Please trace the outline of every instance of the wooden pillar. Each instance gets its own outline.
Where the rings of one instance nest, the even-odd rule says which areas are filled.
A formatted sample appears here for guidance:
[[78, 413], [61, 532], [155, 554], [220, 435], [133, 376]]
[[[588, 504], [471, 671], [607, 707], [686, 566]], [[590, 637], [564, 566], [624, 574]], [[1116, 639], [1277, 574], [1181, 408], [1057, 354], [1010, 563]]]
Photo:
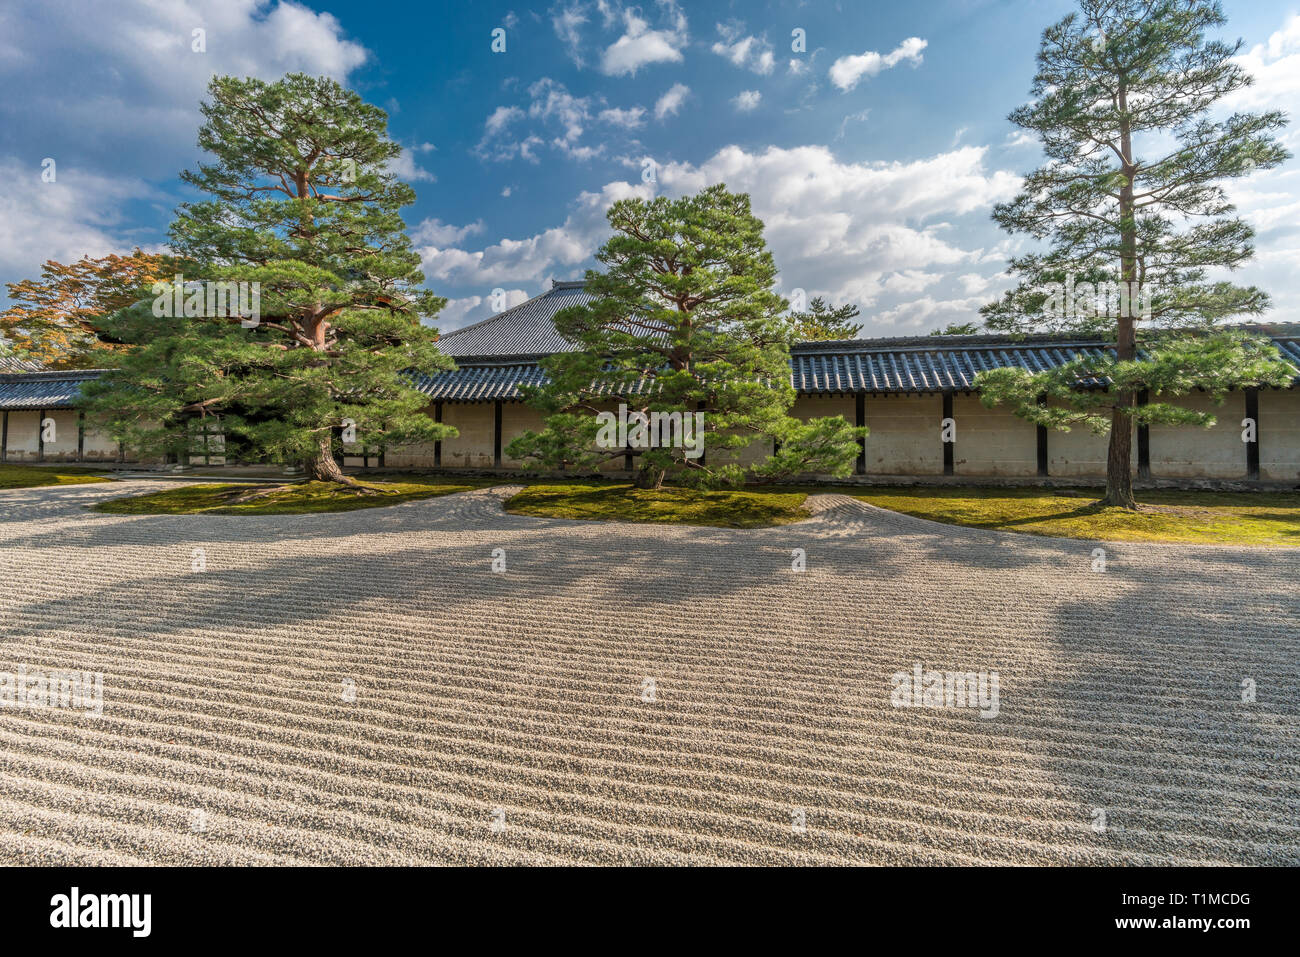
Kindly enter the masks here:
[[38, 444], [38, 462], [43, 462], [45, 458], [44, 431], [43, 424], [45, 417], [45, 409], [38, 410], [37, 430]]
[[[440, 439], [435, 441], [434, 446], [434, 468], [441, 468], [442, 446], [442, 442]], [[443, 402], [435, 402], [435, 422], [440, 424], [443, 420]]]
[[7, 462], [7, 443], [9, 423], [9, 411], [5, 410], [2, 415], [2, 423], [0, 423], [0, 463]]
[[[1037, 474], [1041, 477], [1048, 477], [1049, 471], [1048, 428], [1040, 423], [1036, 428], [1037, 450]], [[1039, 395], [1038, 406], [1046, 406], [1046, 396]]]
[[503, 403], [500, 399], [494, 402], [494, 435], [493, 439], [494, 447], [494, 467], [499, 469], [502, 465], [502, 429]]
[[[701, 467], [705, 466], [706, 463], [707, 451], [704, 444], [703, 439], [701, 439], [701, 454], [698, 461]], [[706, 403], [702, 401], [697, 403], [697, 411], [704, 411]]]
[[[866, 399], [865, 393], [858, 392], [855, 397], [855, 423], [858, 428], [866, 425], [866, 415], [865, 411]], [[856, 464], [856, 474], [862, 475], [866, 473], [867, 460], [866, 455], [866, 438], [858, 438], [859, 452]]]
[[1254, 441], [1246, 443], [1247, 469], [1247, 479], [1257, 481], [1260, 477], [1260, 453], [1259, 440], [1260, 434], [1259, 411], [1259, 393], [1257, 388], [1247, 388], [1245, 392], [1246, 417], [1254, 422], [1255, 430]]
[[[1138, 452], [1138, 479], [1146, 481], [1151, 479], [1150, 456], [1149, 425], [1139, 424], [1137, 430]], [[1149, 400], [1148, 390], [1138, 391], [1137, 402], [1139, 406], [1145, 406]]]
[[[955, 442], [943, 442], [943, 475], [948, 476], [954, 475], [954, 448]], [[942, 393], [943, 402], [942, 419], [953, 419], [953, 392], [949, 390]]]
[[77, 462], [84, 462], [85, 419], [84, 411], [78, 411], [78, 437]]

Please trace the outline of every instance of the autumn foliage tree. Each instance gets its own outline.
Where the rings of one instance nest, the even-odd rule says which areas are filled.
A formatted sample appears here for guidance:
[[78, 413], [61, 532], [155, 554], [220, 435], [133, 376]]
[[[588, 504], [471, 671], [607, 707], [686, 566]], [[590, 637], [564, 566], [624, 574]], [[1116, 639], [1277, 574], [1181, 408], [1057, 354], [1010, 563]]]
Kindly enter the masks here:
[[109, 363], [112, 353], [124, 347], [96, 329], [96, 320], [145, 298], [155, 283], [174, 274], [178, 264], [171, 255], [143, 252], [137, 248], [128, 255], [109, 255], [97, 258], [87, 257], [66, 265], [50, 259], [42, 266], [40, 278], [6, 284], [13, 304], [0, 315], [0, 336], [10, 344], [16, 357], [53, 369], [94, 368]]

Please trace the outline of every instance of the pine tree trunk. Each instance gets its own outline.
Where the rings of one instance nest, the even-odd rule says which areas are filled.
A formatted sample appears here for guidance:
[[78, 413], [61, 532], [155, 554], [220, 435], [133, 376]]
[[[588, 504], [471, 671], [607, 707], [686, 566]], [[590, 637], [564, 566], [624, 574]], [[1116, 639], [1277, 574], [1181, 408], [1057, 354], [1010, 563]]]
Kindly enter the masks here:
[[315, 456], [304, 461], [303, 466], [309, 480], [331, 482], [352, 486], [360, 484], [350, 477], [343, 473], [338, 463], [333, 456], [332, 440], [331, 436], [327, 435], [321, 439]]
[[[1132, 419], [1118, 407], [1113, 410], [1107, 464], [1107, 489], [1101, 504], [1136, 510], [1137, 504], [1133, 493], [1131, 463], [1131, 429]], [[1131, 401], [1134, 397], [1130, 394], [1126, 397]]]
[[634, 481], [635, 487], [645, 489], [658, 489], [662, 487], [666, 472], [664, 468], [642, 468], [637, 474]]
[[[1120, 275], [1131, 295], [1121, 298], [1121, 308], [1117, 323], [1116, 354], [1120, 363], [1136, 359], [1135, 318], [1132, 307], [1133, 284], [1137, 278], [1137, 234], [1134, 180], [1136, 169], [1132, 156], [1131, 132], [1128, 119], [1121, 120], [1121, 158], [1123, 179], [1119, 200], [1121, 247]], [[1131, 463], [1133, 410], [1136, 398], [1134, 392], [1115, 392], [1107, 460], [1107, 485], [1102, 504], [1136, 510], [1137, 504], [1133, 494]], [[1121, 77], [1118, 89], [1118, 99], [1121, 110], [1127, 110], [1127, 82]]]

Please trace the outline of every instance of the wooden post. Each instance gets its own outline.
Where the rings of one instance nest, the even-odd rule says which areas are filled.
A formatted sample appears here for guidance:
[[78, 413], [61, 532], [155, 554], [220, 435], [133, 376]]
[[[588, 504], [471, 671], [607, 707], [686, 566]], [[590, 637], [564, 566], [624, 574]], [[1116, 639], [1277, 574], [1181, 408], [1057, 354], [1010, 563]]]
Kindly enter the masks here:
[[1247, 479], [1257, 481], [1260, 477], [1260, 452], [1259, 439], [1260, 435], [1259, 412], [1259, 393], [1257, 388], [1246, 388], [1245, 393], [1246, 418], [1253, 420], [1255, 431], [1254, 441], [1246, 443], [1247, 469]]
[[45, 409], [38, 410], [37, 430], [38, 440], [38, 462], [43, 462], [45, 458], [44, 431], [43, 424], [45, 417]]
[[[954, 448], [955, 442], [943, 442], [943, 475], [948, 476], [954, 475]], [[953, 392], [949, 390], [943, 392], [943, 400], [942, 419], [953, 419]]]
[[78, 416], [78, 437], [77, 462], [84, 462], [85, 417], [83, 411], [79, 411]]
[[[434, 468], [441, 468], [442, 446], [442, 442], [440, 439], [435, 441], [434, 448]], [[435, 402], [435, 422], [441, 424], [443, 420], [443, 402]]]
[[[865, 410], [866, 398], [865, 393], [860, 392], [855, 395], [855, 423], [858, 428], [866, 425], [866, 415]], [[858, 438], [859, 452], [855, 469], [857, 474], [862, 475], [866, 473], [867, 460], [866, 455], [866, 438]]]
[[[1139, 480], [1147, 481], [1151, 479], [1150, 456], [1149, 425], [1139, 424], [1137, 429], [1138, 449], [1138, 476]], [[1138, 392], [1137, 399], [1138, 406], [1145, 406], [1149, 400], [1148, 391], [1144, 389]]]
[[500, 468], [502, 465], [502, 426], [503, 404], [502, 400], [497, 400], [494, 404], [494, 468]]
[[[1036, 426], [1037, 452], [1037, 473], [1041, 478], [1049, 475], [1048, 428], [1042, 424]], [[1046, 395], [1040, 395], [1038, 399], [1038, 406], [1046, 406]]]
[[[703, 436], [701, 436], [701, 454], [698, 461], [701, 467], [704, 467], [706, 463], [707, 450], [705, 447], [703, 440]], [[704, 411], [706, 403], [703, 401], [697, 402], [697, 411]]]
[[7, 462], [7, 443], [9, 423], [9, 410], [3, 412], [2, 424], [0, 424], [0, 463]]

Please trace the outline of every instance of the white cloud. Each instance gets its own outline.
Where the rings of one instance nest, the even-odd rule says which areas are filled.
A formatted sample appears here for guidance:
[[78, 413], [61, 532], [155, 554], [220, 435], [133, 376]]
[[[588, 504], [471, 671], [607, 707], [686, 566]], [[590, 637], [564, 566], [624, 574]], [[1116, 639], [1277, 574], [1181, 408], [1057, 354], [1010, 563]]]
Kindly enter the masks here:
[[764, 38], [745, 34], [743, 25], [733, 21], [727, 24], [717, 24], [716, 28], [722, 39], [714, 43], [711, 48], [714, 53], [723, 56], [738, 68], [746, 68], [761, 75], [770, 74], [775, 66], [775, 58], [771, 44]]
[[590, 98], [572, 96], [563, 84], [545, 76], [530, 86], [528, 91], [532, 101], [528, 110], [530, 118], [557, 121], [563, 128], [563, 133], [558, 139], [566, 146], [573, 146], [584, 132], [584, 125], [590, 118]]
[[419, 181], [436, 182], [437, 178], [433, 173], [418, 165], [415, 158], [418, 153], [434, 151], [432, 144], [426, 143], [404, 148], [397, 158], [389, 163], [388, 169], [403, 181], [410, 183]]
[[1300, 14], [1292, 14], [1281, 29], [1273, 33], [1266, 43], [1256, 45], [1237, 59], [1238, 64], [1255, 79], [1254, 84], [1224, 100], [1224, 104], [1234, 109], [1285, 108], [1294, 115], [1300, 102]]
[[499, 106], [489, 116], [485, 122], [485, 134], [495, 134], [499, 133], [516, 120], [524, 118], [525, 112], [517, 106]]
[[599, 193], [585, 192], [580, 194], [563, 224], [524, 239], [505, 239], [480, 250], [428, 247], [420, 248], [425, 274], [432, 282], [482, 288], [486, 291], [509, 283], [540, 282], [549, 275], [570, 273], [593, 254], [610, 232], [604, 213], [613, 202], [630, 196], [653, 197], [651, 186], [614, 182], [605, 185]]
[[610, 108], [600, 111], [598, 117], [601, 121], [612, 125], [630, 129], [638, 128], [643, 124], [646, 111], [643, 107], [636, 106], [629, 108]]
[[104, 176], [81, 168], [55, 164], [55, 182], [42, 182], [42, 166], [14, 158], [0, 159], [0, 241], [0, 274], [8, 277], [7, 281], [36, 277], [44, 260], [53, 259], [66, 264], [84, 257], [129, 252], [136, 244], [148, 247], [123, 228], [120, 210], [127, 202], [164, 198], [139, 180]]
[[740, 93], [731, 101], [736, 109], [741, 112], [750, 112], [757, 108], [761, 100], [761, 92], [754, 90], [747, 90]]
[[689, 87], [680, 83], [676, 83], [657, 100], [654, 109], [655, 118], [660, 120], [678, 113], [690, 91]]
[[893, 328], [904, 335], [944, 328], [951, 323], [981, 322], [978, 309], [990, 300], [979, 296], [941, 300], [928, 295], [918, 299], [898, 304], [873, 316], [872, 320], [880, 332]]
[[517, 157], [534, 162], [538, 161], [536, 150], [546, 142], [536, 131], [521, 137], [512, 136], [509, 128], [525, 118], [533, 120], [538, 126], [556, 128], [557, 134], [549, 142], [573, 159], [585, 160], [602, 153], [605, 145], [585, 146], [579, 142], [592, 118], [590, 98], [573, 96], [563, 84], [548, 77], [543, 77], [528, 87], [529, 105], [527, 110], [517, 106], [498, 106], [485, 122], [484, 133], [474, 152], [483, 158], [495, 160], [508, 160]]
[[700, 165], [680, 163], [662, 165], [657, 175], [663, 189], [673, 194], [692, 193], [718, 181], [751, 195], [755, 213], [766, 223], [765, 235], [780, 268], [782, 288], [800, 287], [838, 302], [853, 301], [865, 307], [879, 299], [925, 288], [958, 267], [969, 269], [980, 261], [981, 250], [965, 250], [948, 239], [950, 218], [981, 212], [1015, 194], [1020, 179], [1010, 172], [985, 170], [986, 148], [968, 146], [907, 163], [848, 163], [839, 161], [826, 147], [769, 148], [759, 153], [730, 145]]
[[472, 235], [483, 233], [485, 226], [482, 220], [462, 226], [447, 224], [436, 218], [424, 219], [409, 232], [414, 243], [441, 246], [453, 245]]
[[601, 71], [609, 76], [634, 75], [643, 66], [664, 62], [680, 62], [684, 59], [681, 52], [688, 40], [686, 17], [671, 0], [661, 1], [667, 23], [664, 29], [650, 29], [649, 24], [632, 9], [623, 11], [625, 32], [602, 53]]
[[829, 70], [829, 78], [834, 85], [843, 91], [852, 90], [863, 77], [873, 77], [882, 71], [893, 67], [905, 60], [916, 66], [922, 62], [921, 52], [927, 45], [927, 41], [916, 37], [910, 37], [902, 42], [895, 50], [883, 55], [874, 51], [867, 51], [860, 55], [847, 56], [836, 59]]
[[[492, 298], [490, 293], [482, 296], [476, 295], [459, 298], [450, 298], [445, 305], [430, 322], [424, 324], [436, 327], [441, 335], [465, 327], [488, 318], [495, 314], [492, 308]], [[508, 310], [532, 297], [526, 289], [505, 289], [504, 307]]]
[[580, 53], [582, 43], [581, 28], [588, 20], [583, 3], [577, 3], [567, 7], [562, 5], [551, 11], [552, 24], [557, 36], [562, 42], [571, 60], [580, 68], [585, 64]]
[[[99, 157], [128, 158], [139, 175], [172, 175], [193, 156], [195, 133], [202, 120], [198, 109], [212, 74], [226, 74], [274, 79], [294, 70], [345, 80], [369, 56], [363, 46], [345, 38], [337, 18], [286, 0], [193, 0], [165, 4], [149, 0], [121, 0], [112, 4], [53, 3], [46, 0], [10, 0], [0, 67], [0, 85], [9, 90], [23, 89], [23, 96], [8, 96], [0, 106], [0, 120], [17, 139], [41, 140], [43, 153], [99, 163]], [[192, 30], [205, 29], [206, 52], [192, 51]]]

